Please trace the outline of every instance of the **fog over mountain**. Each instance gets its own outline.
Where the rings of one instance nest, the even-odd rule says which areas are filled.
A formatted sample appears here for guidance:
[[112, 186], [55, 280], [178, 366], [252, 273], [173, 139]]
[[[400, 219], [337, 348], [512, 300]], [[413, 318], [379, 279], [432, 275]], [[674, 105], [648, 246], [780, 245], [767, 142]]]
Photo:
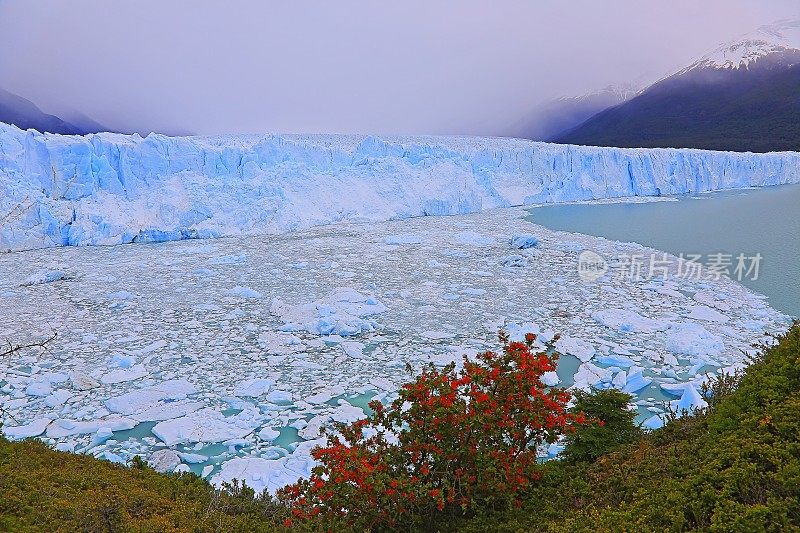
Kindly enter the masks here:
[[163, 133], [290, 132], [434, 133], [510, 135], [514, 125], [542, 103], [629, 82], [646, 73], [663, 74], [685, 65], [703, 51], [757, 26], [795, 15], [795, 1], [712, 0], [705, 2], [642, 3], [631, 0], [598, 3], [586, 0], [529, 2], [512, 0], [492, 4], [470, 0], [459, 3], [411, 1], [390, 5], [351, 0], [333, 3], [240, 1], [233, 4], [202, 1], [111, 3], [99, 0], [53, 1], [0, 3], [0, 86], [34, 103], [45, 113], [67, 120], [77, 111], [113, 130]]
[[800, 18], [764, 26], [713, 49], [684, 68], [648, 87], [630, 100], [601, 111], [584, 122], [552, 138], [556, 142], [590, 145], [626, 147], [664, 147], [765, 152], [772, 151], [800, 150]]

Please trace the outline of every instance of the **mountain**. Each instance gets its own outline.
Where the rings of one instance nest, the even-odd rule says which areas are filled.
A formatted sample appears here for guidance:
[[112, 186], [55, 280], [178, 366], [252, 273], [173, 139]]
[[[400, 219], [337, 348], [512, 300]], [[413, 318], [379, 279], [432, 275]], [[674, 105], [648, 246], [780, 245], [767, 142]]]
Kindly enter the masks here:
[[800, 19], [763, 27], [712, 51], [683, 69], [655, 83], [628, 101], [600, 112], [574, 128], [551, 138], [552, 142], [576, 144], [624, 147], [668, 147], [761, 152], [791, 150], [800, 151]]
[[12, 124], [22, 129], [34, 129], [40, 132], [67, 134], [82, 134], [106, 131], [102, 126], [86, 116], [76, 112], [74, 113], [75, 121], [68, 122], [56, 116], [45, 113], [30, 101], [17, 95], [0, 88], [0, 122]]
[[572, 97], [564, 97], [548, 101], [534, 109], [523, 119], [513, 126], [510, 136], [534, 140], [545, 140], [555, 136], [580, 124], [600, 111], [620, 104], [634, 97], [640, 91], [628, 85], [621, 86], [609, 86], [601, 90], [580, 96]]

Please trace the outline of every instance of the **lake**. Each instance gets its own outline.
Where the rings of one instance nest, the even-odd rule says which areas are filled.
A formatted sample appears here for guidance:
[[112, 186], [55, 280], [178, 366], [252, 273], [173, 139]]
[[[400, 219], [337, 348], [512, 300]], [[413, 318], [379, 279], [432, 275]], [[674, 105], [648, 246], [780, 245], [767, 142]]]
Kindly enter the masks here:
[[635, 242], [676, 255], [702, 254], [702, 263], [713, 253], [732, 254], [730, 272], [734, 272], [737, 255], [742, 254], [749, 258], [761, 254], [757, 279], [752, 273], [741, 280], [744, 285], [767, 296], [773, 308], [796, 317], [800, 315], [800, 190], [800, 185], [784, 185], [757, 189], [735, 190], [675, 197], [676, 201], [637, 203], [547, 205], [531, 209], [530, 220], [551, 229], [599, 236], [618, 241]]

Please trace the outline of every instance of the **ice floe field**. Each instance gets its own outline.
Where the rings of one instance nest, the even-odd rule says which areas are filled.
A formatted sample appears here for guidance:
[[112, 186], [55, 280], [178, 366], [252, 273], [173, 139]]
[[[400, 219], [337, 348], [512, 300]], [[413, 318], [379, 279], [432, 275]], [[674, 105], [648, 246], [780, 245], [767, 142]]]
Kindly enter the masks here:
[[359, 419], [370, 399], [389, 400], [399, 385], [424, 364], [444, 365], [465, 355], [497, 347], [497, 330], [502, 327], [518, 337], [531, 330], [545, 340], [560, 332], [557, 348], [563, 354], [557, 376], [548, 376], [551, 384], [580, 387], [615, 387], [635, 394], [640, 419], [650, 426], [659, 426], [663, 400], [682, 408], [703, 403], [697, 392], [705, 375], [742, 364], [753, 342], [765, 340], [763, 333], [785, 330], [789, 318], [771, 309], [762, 297], [729, 280], [657, 279], [635, 281], [608, 274], [594, 282], [582, 282], [577, 273], [578, 253], [590, 249], [605, 257], [646, 252], [641, 246], [551, 231], [526, 221], [523, 208], [505, 208], [457, 216], [426, 217], [367, 224], [342, 223], [283, 234], [98, 247], [60, 247], [0, 255], [0, 338], [26, 343], [57, 334], [46, 353], [28, 351], [0, 363], [0, 402], [6, 413], [3, 431], [11, 438], [37, 436], [59, 448], [123, 462], [141, 454], [162, 471], [191, 470], [217, 483], [237, 477], [256, 489], [272, 490], [309, 473], [312, 463], [309, 452], [332, 422]]

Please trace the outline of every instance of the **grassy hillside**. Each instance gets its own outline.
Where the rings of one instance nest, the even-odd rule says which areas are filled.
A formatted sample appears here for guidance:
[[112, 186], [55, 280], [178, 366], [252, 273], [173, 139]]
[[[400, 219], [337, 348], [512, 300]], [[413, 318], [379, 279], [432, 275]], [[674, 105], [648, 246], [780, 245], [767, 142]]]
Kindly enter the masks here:
[[[545, 465], [543, 478], [531, 491], [521, 508], [442, 523], [440, 530], [491, 531], [787, 531], [800, 530], [800, 326], [795, 326], [775, 348], [768, 349], [749, 369], [733, 391], [717, 395], [709, 412], [670, 422], [665, 427], [592, 462], [551, 462]], [[85, 456], [56, 452], [38, 441], [10, 442], [0, 439], [0, 531], [268, 531], [281, 529], [282, 515], [272, 503], [259, 501], [250, 491], [229, 491], [219, 495], [204, 481], [192, 475], [161, 475], [139, 464], [126, 468]]]
[[492, 517], [476, 519], [463, 528], [469, 531], [480, 531], [490, 527], [497, 531], [679, 531], [701, 530], [722, 531], [800, 531], [800, 327], [795, 326], [776, 348], [771, 349], [748, 369], [735, 391], [717, 399], [709, 413], [672, 421], [662, 429], [591, 464], [568, 465], [559, 461], [546, 465], [544, 478], [529, 496], [525, 508], [504, 515], [500, 521]]

